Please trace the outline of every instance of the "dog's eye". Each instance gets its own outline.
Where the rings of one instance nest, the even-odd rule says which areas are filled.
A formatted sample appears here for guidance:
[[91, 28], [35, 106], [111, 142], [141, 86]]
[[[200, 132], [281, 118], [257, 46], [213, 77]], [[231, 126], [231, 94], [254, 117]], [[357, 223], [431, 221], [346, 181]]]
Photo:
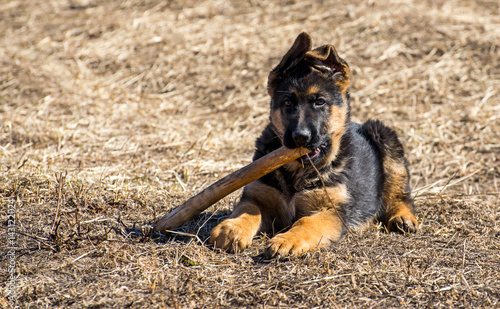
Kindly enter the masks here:
[[283, 100], [283, 105], [288, 106], [292, 106], [293, 104], [291, 100], [292, 99], [287, 98]]
[[320, 106], [324, 105], [326, 104], [326, 100], [322, 98], [318, 98], [315, 102], [315, 105]]

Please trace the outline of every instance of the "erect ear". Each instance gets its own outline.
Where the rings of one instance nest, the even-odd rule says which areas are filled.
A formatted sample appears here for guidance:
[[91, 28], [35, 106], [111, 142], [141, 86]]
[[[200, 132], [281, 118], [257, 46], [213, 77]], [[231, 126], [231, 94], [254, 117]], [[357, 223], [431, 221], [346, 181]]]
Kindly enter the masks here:
[[268, 91], [271, 93], [275, 86], [278, 78], [281, 74], [285, 74], [298, 64], [302, 60], [303, 60], [307, 52], [311, 50], [311, 41], [310, 36], [306, 33], [302, 31], [295, 40], [294, 44], [292, 46], [282, 59], [280, 63], [270, 72], [268, 80]]
[[350, 72], [349, 67], [346, 61], [340, 58], [334, 46], [330, 45], [325, 45], [312, 50], [307, 52], [305, 56], [306, 61], [308, 61], [313, 68], [325, 74], [334, 79], [334, 82], [345, 88], [349, 85]]

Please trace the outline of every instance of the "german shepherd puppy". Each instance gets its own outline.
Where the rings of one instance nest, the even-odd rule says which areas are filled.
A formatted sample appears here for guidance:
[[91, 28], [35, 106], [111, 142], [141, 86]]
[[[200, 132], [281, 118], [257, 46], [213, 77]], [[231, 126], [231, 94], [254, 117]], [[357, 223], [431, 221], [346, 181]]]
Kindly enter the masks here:
[[275, 235], [269, 242], [266, 253], [267, 257], [293, 255], [299, 255], [326, 245], [340, 238], [347, 230], [364, 226], [373, 219], [378, 219], [392, 232], [415, 232], [418, 228], [409, 186], [409, 174], [403, 148], [395, 132], [378, 121], [369, 120], [361, 125], [350, 121], [350, 103], [348, 90], [350, 71], [348, 65], [337, 53], [333, 45], [324, 45], [311, 51], [311, 40], [308, 34], [302, 33], [296, 39], [293, 45], [280, 62], [270, 73], [268, 81], [268, 91], [271, 97], [270, 122], [256, 141], [254, 161], [284, 145], [290, 149], [304, 147], [310, 150], [308, 154], [245, 186], [241, 199], [228, 219], [216, 226], [211, 233], [210, 243], [218, 248], [236, 252], [249, 246], [253, 238], [259, 231]]

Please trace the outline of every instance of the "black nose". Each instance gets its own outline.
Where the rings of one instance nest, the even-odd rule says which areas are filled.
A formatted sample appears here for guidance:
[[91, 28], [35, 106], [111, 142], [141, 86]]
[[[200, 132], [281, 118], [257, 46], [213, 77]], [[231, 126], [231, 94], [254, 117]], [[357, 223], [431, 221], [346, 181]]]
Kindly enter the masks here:
[[297, 129], [292, 132], [292, 137], [297, 146], [302, 147], [306, 146], [309, 142], [311, 138], [311, 133], [307, 130], [303, 130]]

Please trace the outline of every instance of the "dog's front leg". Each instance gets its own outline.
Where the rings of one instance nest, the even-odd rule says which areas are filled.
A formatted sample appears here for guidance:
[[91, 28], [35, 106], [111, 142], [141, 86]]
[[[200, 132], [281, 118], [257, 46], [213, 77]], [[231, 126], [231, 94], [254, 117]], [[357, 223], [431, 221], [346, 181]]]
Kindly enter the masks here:
[[236, 206], [230, 217], [218, 225], [212, 230], [210, 238], [210, 244], [218, 248], [228, 251], [237, 252], [251, 245], [253, 237], [256, 235], [260, 227], [261, 221], [261, 213], [259, 208], [251, 202], [242, 199]]
[[266, 255], [267, 257], [294, 255], [300, 255], [304, 253], [324, 246], [328, 244], [333, 240], [339, 239], [342, 234], [342, 223], [339, 217], [335, 214], [333, 210], [323, 210], [312, 215], [299, 219], [292, 227], [289, 231], [277, 235], [270, 240]]
[[341, 205], [345, 203], [348, 199], [347, 190], [344, 184], [325, 189], [317, 189], [298, 194], [294, 199], [297, 216], [300, 217], [287, 232], [279, 234], [271, 239], [266, 253], [267, 257], [293, 255], [300, 255], [304, 253], [324, 246], [333, 241], [340, 239], [345, 228], [338, 211]]
[[235, 252], [240, 251], [250, 245], [253, 238], [260, 230], [264, 232], [271, 232], [275, 224], [282, 227], [290, 226], [294, 215], [293, 209], [289, 209], [283, 194], [275, 188], [267, 185], [258, 180], [249, 184], [245, 187], [243, 195], [240, 201], [235, 207], [231, 216], [213, 229], [210, 238], [210, 243], [216, 247], [222, 249]]

